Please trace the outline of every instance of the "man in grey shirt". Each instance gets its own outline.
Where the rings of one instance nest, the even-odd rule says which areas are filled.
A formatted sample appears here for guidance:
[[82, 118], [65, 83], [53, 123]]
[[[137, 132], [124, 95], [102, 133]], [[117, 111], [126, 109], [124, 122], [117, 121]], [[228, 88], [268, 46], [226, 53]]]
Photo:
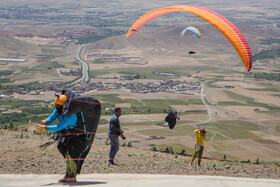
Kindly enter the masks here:
[[118, 136], [120, 136], [124, 139], [125, 139], [125, 135], [124, 137], [123, 132], [120, 127], [119, 117], [121, 116], [121, 108], [117, 107], [116, 109], [115, 107], [115, 113], [111, 118], [109, 125], [109, 129], [108, 136], [110, 140], [111, 146], [109, 156], [109, 165], [117, 165], [114, 161], [115, 156], [117, 153], [119, 149], [119, 141]]

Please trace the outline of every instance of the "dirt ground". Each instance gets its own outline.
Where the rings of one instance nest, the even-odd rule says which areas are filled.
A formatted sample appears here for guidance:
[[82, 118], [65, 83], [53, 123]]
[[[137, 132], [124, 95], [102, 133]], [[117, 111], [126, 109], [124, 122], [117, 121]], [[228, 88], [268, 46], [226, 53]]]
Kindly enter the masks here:
[[[196, 167], [197, 161], [195, 161], [193, 166], [188, 166], [190, 156], [177, 155], [148, 150], [148, 149], [135, 148], [132, 142], [132, 147], [120, 146], [120, 150], [116, 157], [116, 162], [118, 166], [109, 167], [107, 163], [110, 146], [106, 144], [106, 138], [102, 135], [96, 135], [94, 143], [90, 152], [84, 164], [81, 172], [82, 174], [97, 173], [103, 174], [108, 173], [162, 174], [191, 175], [206, 175], [229, 176], [239, 177], [262, 178], [279, 179], [280, 165], [274, 162], [265, 162], [260, 160], [260, 164], [248, 163], [244, 163], [245, 161], [223, 161], [209, 158], [203, 159], [201, 168]], [[41, 139], [38, 135], [34, 135], [32, 129], [34, 128], [29, 128], [28, 132], [12, 131], [6, 131], [1, 133], [0, 140], [3, 143], [0, 149], [1, 156], [0, 159], [0, 173], [3, 174], [63, 174], [65, 171], [65, 165], [64, 160], [56, 148], [56, 143], [51, 145], [44, 150], [38, 148], [38, 146], [51, 140], [46, 136]], [[120, 143], [122, 146], [125, 141], [121, 140]]]

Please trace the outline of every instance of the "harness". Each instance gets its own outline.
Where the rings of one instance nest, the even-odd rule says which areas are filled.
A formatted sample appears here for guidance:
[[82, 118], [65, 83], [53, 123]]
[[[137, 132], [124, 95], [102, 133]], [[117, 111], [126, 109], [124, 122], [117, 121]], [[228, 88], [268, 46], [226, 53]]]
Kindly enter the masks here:
[[74, 127], [70, 129], [69, 126], [68, 126], [60, 131], [54, 133], [53, 139], [56, 141], [58, 141], [58, 143], [67, 146], [69, 142], [69, 140], [75, 137], [82, 137], [80, 138], [86, 137], [87, 140], [90, 140], [92, 137], [92, 135], [87, 133], [87, 129], [86, 126], [83, 112], [81, 112], [77, 114], [79, 119], [80, 118], [81, 118], [82, 124], [80, 122], [79, 127], [77, 127], [78, 123], [78, 122], [76, 123]]
[[[55, 132], [53, 139], [57, 141], [59, 142], [57, 143], [66, 144], [70, 142], [68, 141], [72, 138], [79, 136], [82, 138], [84, 138], [84, 137], [88, 140], [89, 140], [93, 138], [93, 136], [90, 132], [89, 134], [88, 131], [85, 120], [84, 114], [83, 112], [79, 112], [78, 114], [77, 112], [78, 118], [78, 120], [74, 127], [70, 129], [68, 125], [65, 129], [64, 129], [58, 132]], [[72, 99], [74, 99], [78, 96], [77, 92], [74, 97], [66, 103], [68, 104], [70, 103]], [[57, 113], [58, 118], [59, 118], [59, 114]], [[64, 114], [62, 117], [63, 120], [64, 116]]]
[[82, 138], [86, 136], [85, 135], [84, 132], [79, 131], [79, 129], [64, 129], [62, 130], [54, 133], [53, 139], [59, 143], [60, 144], [65, 145], [65, 146], [69, 144], [69, 141], [73, 138], [78, 137]]

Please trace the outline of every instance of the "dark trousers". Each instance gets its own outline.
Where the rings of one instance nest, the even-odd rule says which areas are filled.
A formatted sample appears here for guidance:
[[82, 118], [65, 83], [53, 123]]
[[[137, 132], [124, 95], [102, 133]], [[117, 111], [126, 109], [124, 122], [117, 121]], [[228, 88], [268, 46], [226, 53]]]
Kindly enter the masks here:
[[[58, 143], [57, 147], [60, 152], [66, 160], [66, 172], [68, 172], [70, 167], [70, 168], [76, 168], [76, 172], [71, 171], [71, 173], [75, 174], [79, 174], [81, 170], [84, 160], [89, 152], [91, 147], [91, 142], [88, 142], [84, 136], [73, 136], [71, 137], [67, 137], [65, 141], [66, 142], [62, 142], [58, 141]], [[74, 167], [74, 164], [76, 164], [76, 166]]]

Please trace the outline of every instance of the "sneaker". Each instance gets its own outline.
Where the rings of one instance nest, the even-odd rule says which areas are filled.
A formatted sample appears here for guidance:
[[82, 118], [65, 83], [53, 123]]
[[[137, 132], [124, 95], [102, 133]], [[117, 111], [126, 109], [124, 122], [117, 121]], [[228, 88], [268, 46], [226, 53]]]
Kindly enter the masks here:
[[76, 176], [74, 176], [74, 175], [70, 173], [66, 173], [63, 179], [58, 180], [59, 183], [75, 183], [76, 181]]
[[117, 164], [112, 160], [109, 160], [108, 165], [119, 165]]
[[64, 178], [58, 180], [59, 183], [63, 183], [64, 182], [70, 177], [70, 173], [66, 173], [64, 177]]
[[76, 183], [76, 177], [72, 176], [72, 177], [67, 179], [64, 183]]

